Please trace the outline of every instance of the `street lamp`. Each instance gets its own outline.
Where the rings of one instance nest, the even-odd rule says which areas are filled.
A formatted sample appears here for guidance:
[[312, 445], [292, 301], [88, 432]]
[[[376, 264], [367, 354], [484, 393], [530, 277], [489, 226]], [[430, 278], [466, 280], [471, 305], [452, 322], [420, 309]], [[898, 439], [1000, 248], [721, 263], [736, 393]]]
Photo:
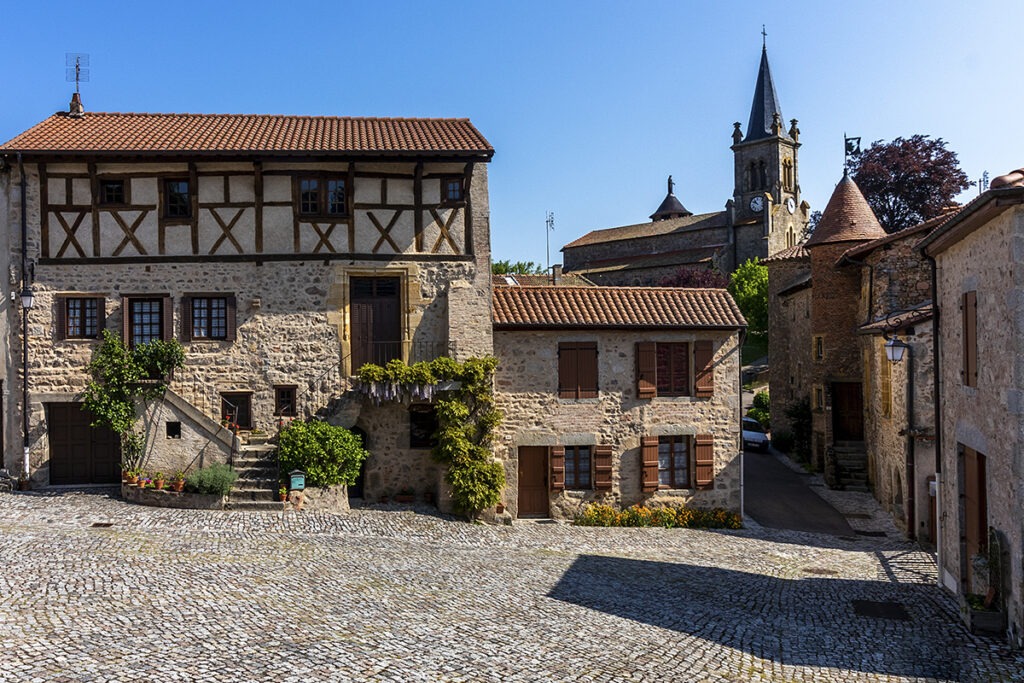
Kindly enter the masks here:
[[31, 288], [31, 287], [26, 284], [20, 295], [23, 309], [28, 310], [33, 309], [34, 299], [34, 293]]
[[884, 347], [885, 349], [887, 360], [892, 363], [900, 363], [908, 346], [907, 344], [902, 341], [897, 337], [894, 337], [887, 340]]

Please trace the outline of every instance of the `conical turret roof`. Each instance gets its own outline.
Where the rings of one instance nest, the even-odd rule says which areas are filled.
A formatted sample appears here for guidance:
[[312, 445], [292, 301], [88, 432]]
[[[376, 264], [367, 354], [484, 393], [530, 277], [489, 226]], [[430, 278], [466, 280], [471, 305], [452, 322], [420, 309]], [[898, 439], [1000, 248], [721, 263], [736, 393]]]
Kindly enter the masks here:
[[831, 243], [871, 240], [887, 236], [857, 185], [845, 171], [843, 177], [836, 187], [815, 230], [804, 246], [809, 247]]
[[[778, 97], [774, 85], [768, 61], [766, 47], [763, 48], [753, 101], [744, 142], [766, 138], [772, 136], [772, 124], [774, 116], [777, 112], [781, 123], [783, 119]], [[780, 128], [780, 136], [786, 137], [785, 128]]]

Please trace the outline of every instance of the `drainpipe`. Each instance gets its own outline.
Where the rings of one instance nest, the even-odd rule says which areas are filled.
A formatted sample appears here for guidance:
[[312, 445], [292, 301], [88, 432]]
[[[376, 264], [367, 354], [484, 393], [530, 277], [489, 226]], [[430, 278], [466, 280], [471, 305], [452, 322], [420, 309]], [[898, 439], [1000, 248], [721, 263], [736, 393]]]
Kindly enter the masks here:
[[[30, 429], [29, 418], [29, 371], [28, 348], [28, 309], [22, 305], [22, 334], [23, 388], [22, 404], [23, 430], [23, 450], [22, 477], [27, 479], [29, 475], [30, 464], [29, 459]], [[17, 155], [20, 172], [20, 208], [22, 259], [22, 292], [27, 291], [30, 285], [27, 245], [27, 180], [20, 151]]]
[[934, 540], [936, 551], [937, 581], [940, 589], [943, 585], [943, 556], [941, 539], [942, 535], [942, 471], [942, 446], [941, 391], [942, 385], [940, 367], [940, 310], [937, 287], [937, 260], [922, 249], [922, 253], [931, 264], [931, 285], [933, 313], [932, 318], [932, 333], [933, 399], [935, 446], [936, 510], [936, 536]]
[[740, 468], [739, 486], [740, 492], [740, 516], [742, 521], [745, 513], [745, 477], [744, 473], [745, 463], [745, 452], [743, 448], [742, 431], [742, 419], [743, 415], [742, 400], [742, 349], [746, 335], [746, 328], [739, 329], [739, 344], [737, 350], [739, 354], [740, 371], [738, 374], [738, 395], [739, 401], [737, 421], [741, 429], [739, 442]]
[[916, 488], [915, 473], [916, 451], [914, 417], [914, 360], [912, 346], [908, 343], [905, 350], [907, 355], [907, 385], [906, 408], [907, 431], [906, 460], [905, 464], [907, 493], [906, 497], [908, 538], [913, 541], [916, 537], [916, 497], [915, 492]]

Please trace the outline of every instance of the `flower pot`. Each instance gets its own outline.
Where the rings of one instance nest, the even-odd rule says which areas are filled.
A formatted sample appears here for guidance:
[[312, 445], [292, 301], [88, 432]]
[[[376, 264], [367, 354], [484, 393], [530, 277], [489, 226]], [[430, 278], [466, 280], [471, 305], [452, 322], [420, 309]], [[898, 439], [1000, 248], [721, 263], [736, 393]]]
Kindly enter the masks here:
[[287, 493], [283, 494], [279, 494], [279, 498], [281, 502], [287, 502], [288, 498], [288, 497]]
[[137, 487], [145, 489], [148, 483], [147, 480], [143, 479], [139, 479], [137, 482]]
[[172, 490], [180, 493], [183, 489], [185, 482], [184, 480], [177, 480], [171, 483], [171, 488]]
[[163, 490], [163, 489], [165, 485], [165, 481], [161, 479], [159, 480], [155, 480], [154, 485], [155, 483], [155, 488], [158, 490]]
[[136, 475], [128, 474], [125, 480], [127, 484], [132, 485], [136, 485], [138, 480], [138, 479]]
[[128, 471], [126, 470], [122, 470], [121, 475], [122, 481], [127, 481], [129, 476]]
[[505, 508], [504, 504], [500, 503], [498, 505], [497, 503], [495, 510], [496, 510], [496, 514], [500, 514], [499, 515], [504, 513]]
[[27, 491], [31, 488], [30, 484], [30, 480], [26, 479], [19, 479], [18, 484], [18, 489], [21, 491]]

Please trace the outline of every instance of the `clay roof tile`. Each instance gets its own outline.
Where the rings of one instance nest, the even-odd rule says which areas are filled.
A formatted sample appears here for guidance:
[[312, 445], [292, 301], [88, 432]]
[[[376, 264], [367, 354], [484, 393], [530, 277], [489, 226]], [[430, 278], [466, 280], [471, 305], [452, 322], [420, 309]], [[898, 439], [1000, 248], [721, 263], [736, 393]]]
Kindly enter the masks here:
[[807, 248], [825, 244], [850, 241], [863, 241], [886, 237], [887, 234], [881, 226], [860, 190], [849, 175], [845, 174], [835, 189], [814, 232], [804, 245]]

